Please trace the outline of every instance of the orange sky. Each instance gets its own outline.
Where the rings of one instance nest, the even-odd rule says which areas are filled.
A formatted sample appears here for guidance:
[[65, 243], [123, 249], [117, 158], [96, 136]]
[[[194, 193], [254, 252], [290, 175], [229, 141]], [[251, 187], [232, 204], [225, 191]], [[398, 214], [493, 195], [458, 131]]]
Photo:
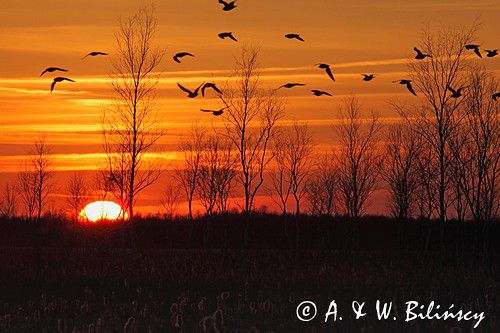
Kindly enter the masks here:
[[[309, 86], [288, 91], [287, 120], [309, 120], [318, 144], [327, 145], [331, 142], [329, 126], [341, 97], [352, 92], [359, 96], [366, 111], [373, 108], [390, 121], [395, 115], [387, 108], [387, 101], [396, 98], [412, 98], [401, 86], [392, 84], [392, 80], [406, 76], [405, 58], [411, 55], [420, 30], [427, 24], [470, 25], [475, 18], [482, 23], [477, 42], [487, 48], [499, 48], [497, 34], [500, 5], [498, 1], [465, 0], [439, 1], [431, 0], [411, 1], [253, 0], [239, 0], [237, 9], [228, 13], [222, 12], [216, 0], [156, 0], [155, 5], [159, 23], [158, 44], [165, 49], [165, 59], [161, 69], [164, 73], [159, 86], [158, 111], [168, 134], [162, 142], [165, 160], [176, 160], [175, 145], [194, 121], [214, 121], [197, 110], [201, 107], [217, 107], [217, 101], [211, 98], [188, 100], [175, 84], [180, 81], [190, 87], [207, 80], [223, 81], [229, 73], [241, 44], [250, 43], [261, 48], [260, 64], [264, 67], [263, 80], [266, 85], [277, 86], [287, 82], [306, 82]], [[49, 143], [54, 146], [54, 166], [58, 171], [95, 169], [101, 156], [100, 119], [110, 97], [107, 77], [108, 61], [104, 58], [79, 59], [87, 53], [96, 50], [111, 52], [118, 18], [133, 13], [143, 1], [137, 0], [21, 0], [0, 2], [0, 169], [2, 173], [15, 172], [24, 152], [40, 133], [46, 134]], [[60, 84], [57, 91], [50, 95], [50, 76], [39, 78], [40, 73], [47, 65], [71, 69], [67, 75], [78, 82]], [[333, 63], [338, 83], [333, 84], [313, 65], [319, 62]], [[176, 65], [171, 59], [172, 55], [181, 51], [193, 52], [197, 57]], [[334, 98], [315, 98], [308, 93], [311, 88], [324, 89], [334, 93]], [[241, 42], [235, 43], [218, 39], [217, 33], [232, 30]], [[376, 72], [380, 77], [369, 83], [361, 82], [359, 73]], [[307, 43], [285, 40], [283, 35], [292, 32], [300, 33]], [[489, 69], [498, 71], [499, 65], [497, 58], [484, 60]], [[146, 204], [155, 205], [153, 198]]]

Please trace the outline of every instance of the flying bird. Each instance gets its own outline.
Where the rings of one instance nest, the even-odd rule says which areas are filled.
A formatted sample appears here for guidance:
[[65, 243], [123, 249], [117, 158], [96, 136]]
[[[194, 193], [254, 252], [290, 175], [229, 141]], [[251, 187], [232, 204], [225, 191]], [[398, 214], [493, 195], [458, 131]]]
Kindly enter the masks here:
[[224, 6], [222, 10], [225, 11], [230, 11], [236, 8], [237, 7], [235, 3], [236, 3], [236, 0], [235, 1], [227, 2], [223, 0], [218, 0], [218, 2]]
[[413, 88], [411, 84], [412, 81], [407, 79], [405, 79], [401, 80], [393, 81], [393, 83], [398, 83], [402, 85], [406, 85], [407, 88], [413, 95], [417, 96], [417, 95]]
[[422, 60], [428, 57], [432, 57], [431, 55], [427, 54], [425, 54], [416, 47], [413, 48], [414, 50], [417, 54], [415, 57], [415, 59], [420, 60]]
[[458, 98], [462, 96], [462, 90], [467, 87], [462, 87], [456, 90], [448, 86], [447, 89], [452, 93], [451, 97], [454, 98]]
[[45, 69], [40, 75], [40, 77], [44, 75], [46, 73], [51, 73], [56, 71], [67, 72], [68, 70], [62, 68], [56, 67], [49, 67]]
[[177, 84], [180, 89], [187, 93], [189, 98], [196, 98], [198, 96], [200, 88], [205, 84], [201, 84], [198, 88], [197, 86], [196, 90], [192, 91], [184, 87], [180, 84], [179, 83]]
[[107, 56], [108, 54], [103, 52], [95, 51], [96, 52], [91, 52], [86, 55], [82, 58], [82, 60], [90, 56], [92, 57], [99, 56]]
[[307, 84], [299, 83], [289, 83], [285, 84], [279, 87], [278, 89], [284, 88], [289, 89], [299, 86], [304, 86]]
[[496, 101], [500, 96], [500, 92], [496, 92], [498, 93], [494, 93], [492, 96], [493, 100]]
[[469, 44], [464, 47], [468, 50], [473, 50], [476, 55], [480, 58], [482, 58], [482, 56], [479, 49], [479, 45], [471, 44]]
[[361, 74], [363, 77], [362, 81], [363, 80], [364, 81], [368, 81], [366, 82], [373, 80], [375, 78], [375, 74]]
[[321, 96], [325, 95], [327, 96], [331, 96], [333, 95], [329, 93], [324, 91], [318, 90], [311, 90], [312, 93], [316, 96]]
[[329, 64], [319, 63], [321, 64], [317, 64], [316, 66], [321, 69], [324, 69], [325, 71], [332, 80], [333, 81], [335, 82], [335, 79], [331, 70], [331, 68]]
[[178, 63], [181, 63], [180, 59], [187, 56], [194, 57], [194, 55], [188, 52], [181, 52], [179, 53], [178, 53], [173, 56], [173, 60]]
[[205, 83], [202, 88], [202, 95], [204, 98], [205, 94], [205, 90], [209, 88], [213, 89], [217, 93], [222, 95], [222, 91], [217, 87], [215, 83]]
[[225, 109], [227, 108], [225, 107], [219, 110], [213, 110], [203, 109], [199, 109], [203, 112], [211, 113], [215, 116], [219, 116], [223, 114]]
[[296, 39], [302, 42], [306, 42], [305, 41], [299, 34], [291, 33], [292, 34], [287, 34], [286, 33], [285, 38], [290, 39]]
[[225, 32], [218, 34], [219, 38], [223, 39], [228, 38], [229, 38], [236, 42], [238, 41], [234, 36], [232, 32]]
[[495, 50], [484, 50], [488, 53], [487, 54], [486, 56], [490, 58], [492, 58], [498, 55], [498, 51], [500, 50], [496, 49], [493, 49]]
[[56, 83], [62, 82], [64, 81], [75, 82], [74, 80], [64, 77], [57, 77], [53, 79], [53, 81], [51, 85], [51, 93], [54, 90]]

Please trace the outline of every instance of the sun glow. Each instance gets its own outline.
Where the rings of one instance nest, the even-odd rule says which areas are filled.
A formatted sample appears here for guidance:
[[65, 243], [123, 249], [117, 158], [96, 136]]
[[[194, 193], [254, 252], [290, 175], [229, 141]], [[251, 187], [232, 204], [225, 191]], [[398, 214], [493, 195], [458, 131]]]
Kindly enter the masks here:
[[91, 222], [96, 222], [104, 220], [117, 220], [123, 218], [127, 220], [128, 214], [124, 213], [121, 207], [117, 204], [113, 202], [107, 201], [97, 201], [87, 205], [80, 213], [80, 219]]

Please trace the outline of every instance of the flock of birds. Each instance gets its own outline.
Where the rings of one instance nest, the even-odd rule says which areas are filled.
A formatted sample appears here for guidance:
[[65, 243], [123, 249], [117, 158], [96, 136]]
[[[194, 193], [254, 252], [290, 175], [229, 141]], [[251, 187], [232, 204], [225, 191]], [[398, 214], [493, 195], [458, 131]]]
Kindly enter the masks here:
[[[206, 89], [212, 89], [218, 94], [222, 95], [223, 92], [217, 87], [215, 83], [210, 82], [203, 83], [195, 89], [191, 90], [178, 83], [178, 87], [187, 94], [187, 98], [194, 98], [198, 97], [201, 89], [201, 94], [204, 98]], [[411, 79], [400, 79], [392, 82], [405, 86], [410, 93], [416, 96], [418, 95], [413, 88]], [[324, 71], [329, 78], [334, 82], [336, 81], [330, 64], [320, 63], [315, 66]], [[233, 10], [237, 7], [236, 2], [239, 0], [231, 1], [218, 0], [218, 3], [222, 5], [222, 10], [228, 12]], [[178, 52], [173, 57], [173, 62], [180, 63], [184, 57], [195, 57], [195, 55], [189, 52]], [[475, 53], [479, 58], [483, 58], [479, 45], [473, 44], [465, 45], [466, 49]], [[463, 95], [462, 90], [468, 87], [462, 87], [455, 89], [452, 87], [446, 87], [452, 94], [452, 98], [459, 98]], [[53, 91], [57, 83], [65, 81], [72, 82], [76, 81], [66, 77], [58, 76], [53, 79], [50, 90]], [[432, 55], [424, 53], [416, 47], [413, 48], [416, 53], [415, 59], [420, 60], [424, 60], [427, 58], [432, 58]], [[235, 42], [239, 42], [232, 32], [223, 32], [217, 35], [222, 39], [230, 39]], [[39, 75], [42, 76], [46, 73], [61, 72], [67, 72], [68, 70], [57, 67], [48, 67]], [[289, 89], [307, 85], [304, 83], [286, 83], [276, 89]], [[306, 42], [299, 33], [290, 33], [283, 36], [288, 39]], [[331, 92], [316, 89], [312, 89], [311, 92], [314, 96], [332, 96]], [[86, 57], [106, 56], [109, 54], [99, 51], [95, 51], [89, 53], [82, 58], [83, 61]], [[221, 116], [226, 108], [218, 110], [201, 109], [201, 111], [211, 113], [215, 116]], [[497, 56], [499, 51], [497, 48], [492, 50], [485, 50], [487, 58], [492, 58]], [[375, 78], [376, 74], [361, 74], [363, 81], [367, 82], [371, 81]], [[499, 92], [492, 94], [492, 98], [496, 101], [500, 96]]]

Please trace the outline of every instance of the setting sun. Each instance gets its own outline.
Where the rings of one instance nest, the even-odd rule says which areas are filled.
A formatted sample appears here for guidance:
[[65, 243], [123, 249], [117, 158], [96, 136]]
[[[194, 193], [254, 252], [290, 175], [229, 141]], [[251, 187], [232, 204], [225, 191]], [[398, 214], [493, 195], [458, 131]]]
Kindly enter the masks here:
[[107, 201], [97, 201], [87, 205], [80, 213], [80, 217], [85, 220], [92, 222], [96, 222], [102, 220], [117, 220], [123, 216], [127, 219], [127, 214], [123, 212], [122, 208], [117, 204], [113, 202]]

